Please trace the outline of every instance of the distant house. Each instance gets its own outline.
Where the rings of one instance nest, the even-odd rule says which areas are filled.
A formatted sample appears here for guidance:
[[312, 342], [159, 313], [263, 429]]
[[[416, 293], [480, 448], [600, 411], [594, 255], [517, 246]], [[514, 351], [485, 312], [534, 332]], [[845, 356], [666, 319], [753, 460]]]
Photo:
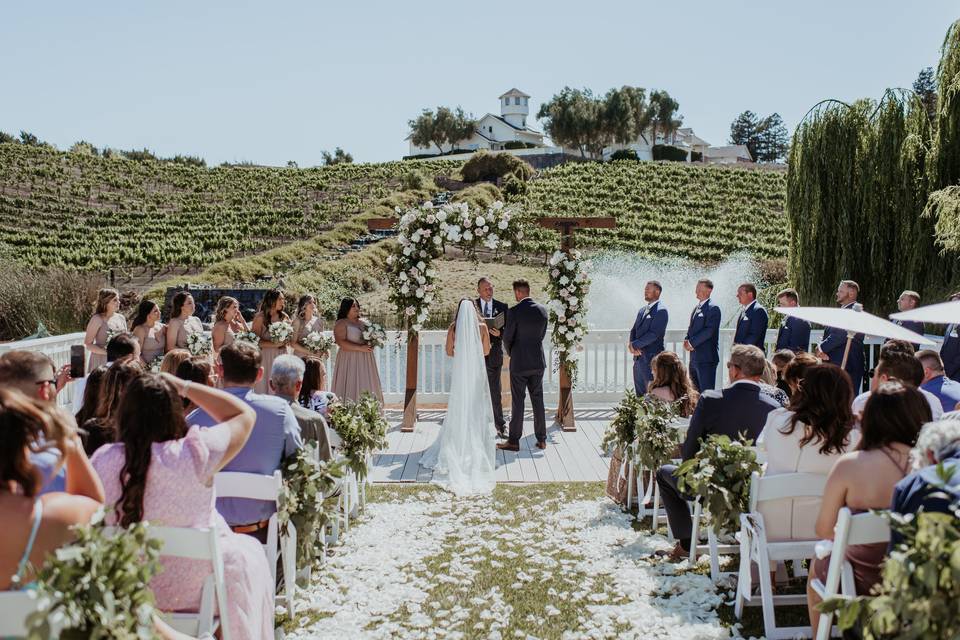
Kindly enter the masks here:
[[[492, 150], [502, 150], [508, 142], [523, 143], [537, 147], [545, 147], [544, 134], [528, 126], [527, 121], [529, 114], [529, 95], [515, 88], [499, 96], [500, 108], [500, 116], [488, 113], [478, 120], [473, 136], [456, 142], [453, 146], [454, 149], [473, 151], [481, 149]], [[410, 155], [431, 154], [438, 154], [442, 152], [434, 143], [427, 147], [417, 146], [410, 140], [411, 136], [407, 136]]]
[[751, 163], [753, 160], [746, 145], [727, 145], [729, 146], [713, 147], [708, 148], [704, 154], [704, 161], [713, 164], [724, 164]]
[[710, 147], [709, 143], [696, 135], [690, 127], [683, 127], [667, 135], [659, 132], [655, 139], [650, 127], [631, 144], [617, 144], [604, 148], [603, 155], [604, 159], [608, 159], [616, 151], [628, 149], [635, 151], [640, 160], [653, 160], [653, 145], [668, 145], [677, 147], [687, 152], [687, 161], [692, 161], [694, 153], [702, 154]]

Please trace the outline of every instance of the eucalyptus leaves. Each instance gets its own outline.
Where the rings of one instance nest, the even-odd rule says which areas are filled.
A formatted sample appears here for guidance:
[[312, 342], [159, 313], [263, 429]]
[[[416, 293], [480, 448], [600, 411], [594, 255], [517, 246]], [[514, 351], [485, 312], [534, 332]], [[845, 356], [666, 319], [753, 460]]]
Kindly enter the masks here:
[[307, 442], [303, 448], [299, 450], [294, 458], [286, 462], [282, 468], [283, 486], [279, 502], [278, 523], [282, 531], [290, 522], [297, 529], [297, 548], [298, 566], [310, 566], [316, 555], [317, 541], [321, 539], [321, 530], [328, 520], [328, 515], [324, 505], [324, 498], [332, 493], [337, 481], [344, 473], [344, 462], [327, 462], [319, 460], [317, 445], [313, 442]]
[[610, 424], [602, 442], [603, 447], [616, 446], [626, 452], [634, 444], [638, 462], [646, 469], [655, 470], [672, 459], [680, 442], [680, 433], [675, 424], [678, 414], [679, 403], [669, 403], [647, 396], [638, 396], [632, 391], [628, 390], [624, 398], [615, 410], [616, 414], [614, 419]]
[[373, 452], [384, 449], [387, 445], [386, 436], [388, 424], [382, 413], [381, 406], [375, 397], [368, 393], [363, 393], [357, 402], [347, 401], [332, 404], [329, 408], [329, 425], [342, 439], [342, 449], [348, 467], [362, 480], [368, 475], [367, 458]]

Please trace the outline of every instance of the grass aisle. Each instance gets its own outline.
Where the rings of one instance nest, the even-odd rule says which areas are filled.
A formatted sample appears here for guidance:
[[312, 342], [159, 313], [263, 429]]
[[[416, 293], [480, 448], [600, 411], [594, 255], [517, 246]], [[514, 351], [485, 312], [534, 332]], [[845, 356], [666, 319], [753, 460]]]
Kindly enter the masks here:
[[663, 537], [639, 533], [631, 527], [631, 517], [603, 496], [601, 483], [562, 483], [519, 486], [499, 485], [492, 496], [461, 500], [430, 486], [377, 485], [372, 489], [367, 511], [302, 595], [296, 618], [283, 624], [289, 638], [729, 638], [731, 632], [716, 615], [723, 598], [705, 575], [677, 570], [676, 565], [649, 558], [654, 551], [672, 547]]

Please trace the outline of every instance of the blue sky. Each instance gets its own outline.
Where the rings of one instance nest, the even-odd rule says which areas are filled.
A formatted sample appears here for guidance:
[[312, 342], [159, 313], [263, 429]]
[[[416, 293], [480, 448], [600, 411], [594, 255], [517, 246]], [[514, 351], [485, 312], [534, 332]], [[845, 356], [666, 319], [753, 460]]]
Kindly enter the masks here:
[[777, 110], [791, 130], [812, 104], [824, 98], [878, 97], [886, 87], [909, 86], [921, 68], [936, 65], [945, 30], [960, 14], [960, 5], [945, 0], [899, 1], [804, 0], [800, 2], [755, 1], [591, 2], [305, 2], [212, 2], [194, 0], [157, 2], [7, 2], [0, 8], [1, 130], [16, 133], [23, 128], [64, 149], [78, 139], [125, 149], [147, 147], [161, 155], [198, 154], [211, 163], [243, 160], [279, 165], [295, 159], [302, 167], [321, 163], [321, 150], [342, 146], [362, 162], [396, 159], [406, 153], [407, 121], [425, 107], [460, 105], [477, 116], [498, 109], [497, 96], [514, 85], [532, 96], [531, 112], [563, 86], [588, 87], [599, 93], [623, 84], [666, 89], [678, 100], [685, 123], [713, 145], [726, 143], [731, 120], [746, 108], [764, 115]]

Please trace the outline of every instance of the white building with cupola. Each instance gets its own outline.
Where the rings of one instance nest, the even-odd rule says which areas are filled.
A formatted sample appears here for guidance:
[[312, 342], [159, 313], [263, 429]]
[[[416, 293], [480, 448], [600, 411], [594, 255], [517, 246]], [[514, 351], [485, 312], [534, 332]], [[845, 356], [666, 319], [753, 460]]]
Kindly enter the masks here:
[[[483, 149], [496, 151], [510, 148], [535, 147], [545, 147], [544, 134], [530, 127], [529, 102], [530, 96], [514, 87], [499, 97], [500, 115], [489, 113], [478, 119], [472, 136], [456, 142], [452, 148], [457, 150], [472, 151]], [[451, 151], [449, 147], [440, 151], [434, 143], [427, 147], [421, 147], [414, 144], [408, 135], [409, 155], [434, 154]]]

